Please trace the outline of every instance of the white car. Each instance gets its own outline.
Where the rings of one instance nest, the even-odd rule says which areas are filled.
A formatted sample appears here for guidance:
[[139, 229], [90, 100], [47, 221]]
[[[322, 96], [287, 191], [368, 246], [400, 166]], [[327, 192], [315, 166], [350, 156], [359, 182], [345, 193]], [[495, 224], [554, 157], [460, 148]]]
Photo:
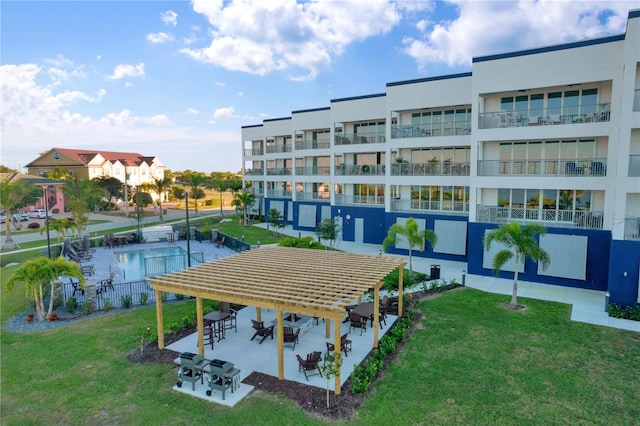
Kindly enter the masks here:
[[0, 211], [0, 223], [5, 223], [6, 221], [6, 214], [3, 210], [1, 213]]
[[38, 209], [28, 212], [28, 217], [31, 218], [41, 219], [45, 219], [47, 215], [51, 218], [52, 216], [51, 212], [48, 212], [44, 209]]
[[15, 221], [27, 221], [29, 220], [29, 216], [28, 213], [24, 213], [14, 213], [12, 216], [12, 220]]

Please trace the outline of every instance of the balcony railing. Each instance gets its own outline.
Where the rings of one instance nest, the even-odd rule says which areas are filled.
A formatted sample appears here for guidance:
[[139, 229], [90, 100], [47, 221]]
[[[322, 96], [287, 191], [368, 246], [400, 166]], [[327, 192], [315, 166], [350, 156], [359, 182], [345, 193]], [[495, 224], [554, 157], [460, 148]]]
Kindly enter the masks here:
[[636, 177], [640, 176], [640, 155], [630, 155], [629, 162], [629, 177]]
[[399, 199], [391, 199], [391, 210], [399, 212], [414, 212], [421, 211], [419, 212], [436, 211], [445, 211], [448, 213], [456, 213], [468, 215], [469, 206], [469, 202], [453, 201], [451, 200], [437, 201], [413, 200]]
[[335, 194], [335, 204], [344, 205], [353, 205], [376, 206], [384, 205], [384, 196], [362, 195], [355, 195]]
[[328, 176], [330, 173], [330, 166], [306, 166], [304, 167], [296, 167], [296, 175], [303, 176], [310, 176], [319, 175]]
[[594, 211], [543, 209], [514, 208], [478, 205], [476, 222], [499, 223], [507, 223], [512, 221], [525, 222], [533, 222], [540, 223], [546, 226], [568, 228], [602, 229], [604, 212], [598, 211]]
[[596, 122], [606, 122], [610, 121], [610, 103], [597, 104], [538, 109], [533, 110], [511, 111], [501, 111], [482, 113], [479, 114], [479, 127], [483, 129], [521, 127], [551, 125], [587, 123]]
[[330, 148], [330, 138], [328, 137], [326, 138], [319, 138], [315, 140], [311, 140], [297, 141], [295, 145], [296, 150], [315, 149], [326, 149]]
[[287, 153], [292, 151], [292, 149], [291, 145], [268, 145], [266, 148], [266, 153]]
[[267, 197], [282, 198], [291, 198], [292, 194], [293, 193], [289, 190], [283, 190], [267, 189]]
[[244, 155], [247, 156], [254, 156], [263, 155], [263, 150], [260, 148], [254, 148], [252, 149], [245, 149], [244, 151]]
[[640, 89], [636, 89], [635, 91], [634, 89], [634, 96], [633, 111], [640, 111]]
[[263, 175], [263, 169], [261, 168], [254, 168], [250, 169], [245, 169], [245, 175]]
[[640, 217], [625, 217], [624, 240], [640, 240]]
[[334, 141], [335, 145], [346, 145], [363, 144], [386, 143], [386, 137], [384, 132], [372, 132], [370, 133], [346, 134], [335, 134]]
[[560, 176], [606, 176], [607, 168], [607, 158], [592, 158], [579, 160], [571, 159], [541, 160], [482, 160], [478, 161], [478, 175], [483, 176], [516, 175], [537, 175]]
[[447, 122], [418, 125], [397, 125], [391, 127], [391, 138], [396, 139], [443, 136], [468, 135], [471, 134], [471, 121], [465, 121], [463, 122]]
[[264, 191], [260, 188], [257, 188], [253, 187], [255, 188], [250, 188], [249, 191], [255, 195], [257, 197], [263, 196], [264, 195]]
[[330, 202], [330, 192], [313, 192], [297, 191], [296, 194], [296, 199], [299, 201], [323, 201]]
[[394, 176], [469, 176], [470, 172], [470, 163], [457, 163], [443, 161], [445, 162], [412, 163], [395, 163], [391, 165], [391, 175]]
[[335, 176], [381, 176], [385, 175], [385, 171], [386, 169], [385, 165], [368, 165], [339, 165], [335, 166]]
[[291, 168], [281, 167], [278, 167], [274, 168], [267, 168], [267, 175], [291, 175]]

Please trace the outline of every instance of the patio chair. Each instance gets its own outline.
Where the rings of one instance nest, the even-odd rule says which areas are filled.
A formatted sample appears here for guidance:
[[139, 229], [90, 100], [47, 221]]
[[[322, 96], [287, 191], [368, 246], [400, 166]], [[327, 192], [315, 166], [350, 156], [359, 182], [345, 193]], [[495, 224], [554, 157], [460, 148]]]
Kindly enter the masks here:
[[262, 344], [267, 337], [271, 337], [273, 340], [274, 324], [268, 327], [264, 327], [264, 321], [256, 321], [252, 319], [252, 326], [256, 331], [252, 338], [249, 340], [253, 341], [255, 337], [259, 336], [263, 337], [258, 344]]
[[311, 353], [307, 354], [306, 359], [301, 358], [300, 355], [296, 354], [299, 364], [299, 373], [301, 370], [304, 374], [307, 381], [309, 376], [318, 375], [322, 377], [322, 373], [320, 369], [319, 364], [321, 360], [321, 352], [316, 351]]
[[85, 291], [82, 287], [79, 281], [74, 281], [74, 279], [69, 277], [69, 281], [72, 286], [73, 290], [72, 297], [75, 297], [76, 293], [80, 293], [78, 294], [84, 296], [85, 292]]
[[293, 343], [293, 350], [295, 350], [295, 346], [298, 341], [299, 336], [300, 332], [300, 328], [297, 328], [295, 332], [294, 333], [293, 327], [287, 326], [283, 328], [283, 333], [284, 345]]
[[236, 334], [237, 332], [237, 311], [233, 309], [229, 309], [229, 317], [224, 320], [223, 326], [224, 330], [236, 329], [235, 330]]
[[105, 291], [109, 288], [109, 289], [114, 290], [113, 282], [114, 276], [114, 272], [110, 272], [110, 276], [108, 279], [104, 279], [100, 281], [95, 285], [100, 286], [104, 289], [102, 290]]
[[[349, 352], [352, 350], [351, 345], [352, 341], [348, 338], [348, 333], [345, 333], [345, 334], [341, 336], [341, 352], [344, 353], [347, 358]], [[326, 342], [327, 350], [327, 352], [333, 352], [335, 348], [334, 344], [330, 342]]]
[[204, 326], [203, 330], [204, 338], [203, 343], [204, 341], [204, 345], [208, 345], [210, 344], [212, 351], [214, 348], [214, 342], [216, 334], [212, 325], [208, 325]]
[[349, 313], [349, 319], [350, 323], [349, 334], [351, 331], [351, 329], [355, 328], [359, 328], [361, 333], [360, 334], [364, 331], [366, 332], [366, 326], [367, 318], [363, 317], [360, 315], [356, 313], [352, 312]]
[[215, 246], [219, 248], [223, 246], [224, 246], [225, 238], [225, 236], [224, 235], [221, 239], [214, 241]]

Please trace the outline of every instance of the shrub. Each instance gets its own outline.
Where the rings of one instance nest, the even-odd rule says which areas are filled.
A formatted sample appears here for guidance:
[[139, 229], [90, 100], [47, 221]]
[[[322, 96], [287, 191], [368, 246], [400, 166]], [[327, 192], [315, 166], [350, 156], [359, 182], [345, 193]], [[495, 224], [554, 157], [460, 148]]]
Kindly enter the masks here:
[[162, 292], [161, 295], [161, 300], [162, 302], [166, 302], [168, 298], [168, 293], [166, 292]]
[[40, 224], [36, 222], [33, 222], [28, 225], [28, 229], [36, 229], [40, 228]]
[[175, 296], [176, 300], [183, 300], [185, 296], [181, 294], [176, 293]]
[[59, 319], [56, 311], [54, 311], [49, 314], [48, 313], [47, 319], [50, 321], [57, 321]]
[[306, 236], [302, 238], [288, 237], [281, 239], [278, 245], [285, 247], [305, 248], [314, 249], [324, 249], [324, 246], [318, 242], [314, 240], [314, 237], [310, 236]]
[[53, 208], [52, 211], [53, 214], [58, 214], [60, 211], [60, 209], [58, 208]]
[[180, 329], [181, 325], [179, 322], [173, 322], [169, 324], [169, 330], [176, 332]]
[[616, 304], [612, 303], [608, 305], [607, 310], [609, 316], [616, 318], [635, 320], [636, 321], [640, 321], [640, 304], [637, 304], [623, 308]]
[[149, 293], [145, 292], [143, 292], [139, 294], [140, 300], [140, 304], [142, 305], [146, 305], [148, 301], [149, 297]]
[[95, 305], [96, 304], [85, 301], [82, 306], [83, 306], [83, 312], [85, 315], [89, 315], [95, 312]]
[[106, 299], [104, 302], [104, 310], [105, 312], [109, 312], [113, 310], [114, 308], [114, 307], [112, 303], [109, 299]]
[[388, 336], [384, 335], [380, 341], [380, 343], [379, 350], [384, 353], [385, 356], [394, 353], [396, 350], [396, 342], [392, 337]]
[[70, 297], [65, 303], [65, 309], [68, 313], [73, 314], [77, 308], [79, 306], [75, 297]]
[[184, 326], [189, 328], [194, 326], [195, 322], [194, 323], [193, 319], [188, 316], [184, 316], [182, 320], [182, 323]]
[[120, 299], [122, 307], [127, 308], [127, 309], [131, 307], [132, 303], [132, 299], [131, 295], [122, 295]]

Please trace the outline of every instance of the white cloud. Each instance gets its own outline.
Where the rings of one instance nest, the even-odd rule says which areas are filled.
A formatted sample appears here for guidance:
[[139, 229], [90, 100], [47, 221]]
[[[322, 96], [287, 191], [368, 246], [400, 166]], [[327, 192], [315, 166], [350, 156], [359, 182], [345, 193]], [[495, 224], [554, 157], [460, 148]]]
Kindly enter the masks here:
[[161, 15], [161, 19], [165, 25], [175, 27], [177, 24], [177, 18], [178, 14], [174, 11], [168, 10], [169, 11], [162, 12]]
[[278, 70], [287, 72], [291, 80], [307, 80], [315, 78], [319, 71], [329, 69], [334, 58], [342, 54], [346, 46], [355, 41], [386, 33], [399, 23], [401, 18], [397, 4], [383, 0], [315, 2], [296, 3], [290, 0], [273, 0], [263, 2], [192, 0], [193, 10], [207, 17], [212, 28], [210, 32], [212, 39], [208, 47], [181, 49], [182, 53], [198, 61], [211, 63], [229, 70], [261, 75]]
[[185, 113], [187, 115], [198, 115], [199, 113], [200, 112], [196, 109], [189, 107]]
[[101, 55], [97, 55], [96, 58], [97, 60], [101, 60], [102, 58], [102, 56]]
[[147, 40], [152, 43], [156, 44], [169, 42], [174, 40], [174, 36], [170, 34], [163, 32], [159, 32], [157, 33], [148, 33], [146, 37]]
[[125, 82], [124, 85], [125, 88], [128, 88], [133, 86], [133, 83], [129, 82]]
[[224, 108], [219, 108], [215, 110], [213, 115], [214, 119], [227, 118], [231, 118], [236, 117], [235, 108], [233, 107], [222, 107]]
[[[405, 37], [403, 52], [415, 59], [420, 69], [425, 72], [432, 63], [443, 63], [449, 66], [470, 66], [473, 57], [562, 43], [624, 32], [630, 2], [574, 1], [521, 0], [517, 1], [477, 1], [451, 0], [448, 2], [458, 8], [459, 16], [453, 20], [434, 22], [424, 19], [417, 22], [416, 29], [421, 33], [421, 37]], [[611, 15], [601, 23], [600, 18], [607, 15]]]
[[243, 91], [239, 91], [238, 94], [238, 96], [243, 97], [244, 95]]
[[144, 63], [140, 63], [137, 65], [128, 65], [122, 64], [115, 66], [113, 74], [108, 77], [109, 79], [116, 80], [121, 79], [127, 77], [144, 77], [145, 74], [144, 69]]

